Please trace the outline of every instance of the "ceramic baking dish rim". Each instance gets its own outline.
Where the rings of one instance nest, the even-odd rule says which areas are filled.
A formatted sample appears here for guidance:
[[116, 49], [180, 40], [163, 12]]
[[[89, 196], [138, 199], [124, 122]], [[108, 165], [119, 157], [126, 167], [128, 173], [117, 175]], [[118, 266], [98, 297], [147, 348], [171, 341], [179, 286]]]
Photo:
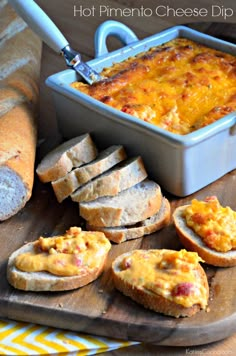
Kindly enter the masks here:
[[[125, 126], [135, 125], [138, 130], [146, 131], [150, 134], [157, 135], [171, 142], [176, 145], [186, 147], [194, 145], [223, 130], [230, 129], [233, 135], [235, 134], [236, 118], [236, 112], [231, 113], [223, 117], [215, 122], [188, 134], [182, 135], [172, 133], [157, 126], [143, 121], [128, 114], [120, 111], [109, 106], [77, 90], [70, 85], [73, 81], [77, 80], [74, 70], [68, 69], [52, 75], [47, 78], [46, 83], [50, 88], [58, 92], [64, 96], [74, 100], [92, 110], [96, 110], [102, 114], [108, 116], [112, 120], [120, 120]], [[221, 50], [222, 45], [225, 48], [222, 50], [229, 53], [236, 52], [236, 45], [227, 42], [191, 29], [184, 26], [175, 26], [148, 37], [141, 40], [138, 40], [115, 51], [103, 54], [87, 62], [92, 67], [97, 70], [103, 61], [113, 58], [119, 58], [121, 54], [127, 58], [132, 55], [132, 56], [143, 51], [136, 49], [142, 46], [145, 46], [147, 50], [152, 47], [152, 43], [157, 41], [156, 46], [167, 41], [166, 36], [175, 38], [180, 37], [186, 37], [194, 40], [198, 39], [202, 43], [206, 44], [211, 47]], [[134, 54], [134, 47], [136, 50]]]

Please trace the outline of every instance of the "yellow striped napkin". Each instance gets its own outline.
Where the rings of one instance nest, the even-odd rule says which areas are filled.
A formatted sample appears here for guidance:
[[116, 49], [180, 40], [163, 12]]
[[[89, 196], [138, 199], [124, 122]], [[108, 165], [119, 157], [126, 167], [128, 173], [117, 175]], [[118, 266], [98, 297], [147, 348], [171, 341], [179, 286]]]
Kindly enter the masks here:
[[131, 342], [84, 334], [77, 332], [63, 330], [45, 326], [41, 326], [36, 324], [22, 322], [12, 321], [4, 319], [0, 319], [0, 355], [18, 355], [64, 355], [93, 355], [136, 344], [138, 342]]

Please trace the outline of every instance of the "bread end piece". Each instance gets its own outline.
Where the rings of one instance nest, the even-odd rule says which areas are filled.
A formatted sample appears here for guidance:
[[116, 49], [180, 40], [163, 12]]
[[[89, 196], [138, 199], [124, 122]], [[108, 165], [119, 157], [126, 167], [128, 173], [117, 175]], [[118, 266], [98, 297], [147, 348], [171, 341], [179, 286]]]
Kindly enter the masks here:
[[176, 208], [174, 212], [173, 217], [174, 224], [178, 235], [182, 244], [187, 250], [197, 252], [200, 257], [208, 264], [213, 265], [219, 267], [231, 267], [236, 265], [236, 249], [228, 252], [219, 252], [209, 248], [202, 240], [192, 229], [187, 226], [183, 217], [183, 212], [187, 206], [187, 205]]
[[26, 103], [18, 105], [0, 118], [0, 131], [1, 135], [0, 144], [0, 221], [8, 219], [24, 207], [26, 203], [31, 197], [34, 179], [34, 168], [36, 145], [37, 130], [36, 129], [35, 119], [31, 111]]
[[0, 166], [0, 221], [6, 220], [15, 214], [23, 208], [31, 196], [29, 187], [27, 187], [20, 176], [15, 171], [8, 167], [9, 166], [3, 165], [5, 166]]

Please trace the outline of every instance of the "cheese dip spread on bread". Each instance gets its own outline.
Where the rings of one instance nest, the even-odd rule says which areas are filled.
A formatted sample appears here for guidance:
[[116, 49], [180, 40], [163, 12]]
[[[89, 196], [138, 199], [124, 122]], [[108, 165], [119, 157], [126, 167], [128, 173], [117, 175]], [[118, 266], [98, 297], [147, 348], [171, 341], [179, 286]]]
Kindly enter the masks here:
[[116, 272], [124, 282], [151, 293], [159, 295], [169, 300], [188, 308], [196, 304], [200, 305], [202, 309], [206, 308], [208, 301], [208, 290], [202, 282], [198, 269], [201, 259], [196, 252], [189, 252], [185, 250], [178, 251], [162, 249], [164, 250], [136, 250], [124, 258], [119, 266], [119, 272]]
[[187, 206], [184, 212], [184, 216], [186, 220], [186, 224], [198, 235], [199, 235], [205, 244], [210, 248], [217, 251], [221, 252], [225, 252], [236, 249], [236, 212], [229, 207], [222, 207], [218, 201], [217, 197], [213, 196], [212, 197], [208, 197], [203, 201], [199, 201], [196, 199], [192, 200], [191, 204]]
[[236, 58], [232, 55], [213, 49], [185, 38], [178, 38], [156, 47], [152, 48], [148, 51], [104, 69], [101, 73], [106, 79], [91, 85], [78, 82], [70, 84], [76, 89], [116, 109], [174, 133], [184, 135], [203, 127], [236, 110]]
[[76, 227], [72, 227], [62, 236], [58, 236], [47, 238], [40, 237], [34, 244], [34, 252], [29, 252], [21, 254], [16, 257], [15, 266], [20, 270], [27, 272], [33, 272], [46, 271], [54, 275], [61, 276], [71, 276], [81, 274], [82, 272], [86, 272], [99, 266], [104, 255], [106, 253], [110, 250], [111, 246], [109, 241], [102, 232], [92, 232], [82, 231], [81, 228]]

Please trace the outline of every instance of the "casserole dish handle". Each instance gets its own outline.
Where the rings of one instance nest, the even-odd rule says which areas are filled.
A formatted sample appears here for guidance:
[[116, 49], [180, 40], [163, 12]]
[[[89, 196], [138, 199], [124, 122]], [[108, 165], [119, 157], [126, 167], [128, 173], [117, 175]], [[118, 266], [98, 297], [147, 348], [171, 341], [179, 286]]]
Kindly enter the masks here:
[[109, 35], [114, 36], [120, 40], [124, 45], [128, 45], [130, 44], [138, 41], [138, 39], [136, 35], [129, 27], [122, 23], [117, 21], [112, 20], [108, 20], [108, 21], [103, 22], [97, 29], [95, 33], [95, 58], [99, 57], [108, 53], [107, 45], [106, 44], [106, 40]]

